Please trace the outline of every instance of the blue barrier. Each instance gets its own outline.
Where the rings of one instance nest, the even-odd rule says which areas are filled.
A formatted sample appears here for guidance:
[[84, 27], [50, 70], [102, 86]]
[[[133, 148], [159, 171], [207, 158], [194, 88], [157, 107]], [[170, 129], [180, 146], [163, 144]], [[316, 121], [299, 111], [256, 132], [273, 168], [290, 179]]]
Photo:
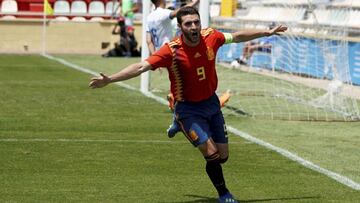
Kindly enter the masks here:
[[[251, 60], [251, 65], [255, 67], [270, 69], [274, 68], [279, 71], [309, 76], [309, 77], [329, 79], [337, 78], [344, 82], [350, 82], [356, 85], [360, 85], [360, 43], [351, 42], [345, 43], [335, 40], [324, 40], [301, 37], [294, 37], [290, 39], [286, 37], [282, 37], [278, 36], [276, 39], [271, 41], [272, 47], [272, 54], [258, 54], [254, 53]], [[226, 44], [220, 48], [217, 57], [217, 62], [230, 62], [241, 56], [244, 43], [232, 44]], [[343, 58], [348, 58], [349, 64], [345, 63]], [[342, 67], [349, 65], [349, 69]]]
[[349, 44], [349, 61], [351, 80], [354, 85], [355, 84], [360, 85], [360, 43], [356, 43], [352, 42], [350, 43]]

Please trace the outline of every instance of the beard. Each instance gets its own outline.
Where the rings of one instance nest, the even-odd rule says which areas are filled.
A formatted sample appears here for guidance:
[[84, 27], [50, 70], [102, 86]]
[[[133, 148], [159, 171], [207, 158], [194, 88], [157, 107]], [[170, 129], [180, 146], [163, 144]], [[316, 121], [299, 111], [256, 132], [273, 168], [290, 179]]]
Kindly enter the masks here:
[[192, 43], [196, 43], [199, 42], [200, 38], [200, 31], [197, 31], [193, 32], [195, 31], [185, 32], [183, 31], [184, 36], [186, 39], [188, 41]]

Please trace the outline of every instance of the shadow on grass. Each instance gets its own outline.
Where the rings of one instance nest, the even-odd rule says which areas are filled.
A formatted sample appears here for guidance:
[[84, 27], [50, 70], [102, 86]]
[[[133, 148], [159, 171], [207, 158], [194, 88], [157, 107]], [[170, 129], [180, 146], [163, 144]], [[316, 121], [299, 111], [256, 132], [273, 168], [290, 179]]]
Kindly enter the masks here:
[[[236, 199], [241, 203], [262, 202], [281, 201], [286, 202], [290, 200], [297, 200], [314, 199], [319, 199], [319, 197], [314, 196], [310, 196], [308, 197], [286, 197], [274, 198], [256, 199], [246, 200]], [[173, 202], [176, 203], [218, 203], [217, 198], [212, 198], [203, 196], [193, 195], [184, 195], [188, 197], [196, 198], [196, 200], [189, 201]]]

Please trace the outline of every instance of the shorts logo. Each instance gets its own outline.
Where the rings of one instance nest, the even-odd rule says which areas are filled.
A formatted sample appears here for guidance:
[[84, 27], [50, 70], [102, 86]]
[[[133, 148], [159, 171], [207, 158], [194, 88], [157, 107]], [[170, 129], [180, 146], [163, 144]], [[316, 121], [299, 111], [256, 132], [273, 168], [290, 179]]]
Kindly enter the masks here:
[[191, 130], [189, 134], [192, 141], [195, 141], [199, 139], [198, 135], [197, 134], [194, 130]]
[[215, 55], [214, 51], [211, 47], [207, 47], [207, 51], [206, 52], [208, 59], [209, 61], [210, 59], [210, 61], [215, 59]]

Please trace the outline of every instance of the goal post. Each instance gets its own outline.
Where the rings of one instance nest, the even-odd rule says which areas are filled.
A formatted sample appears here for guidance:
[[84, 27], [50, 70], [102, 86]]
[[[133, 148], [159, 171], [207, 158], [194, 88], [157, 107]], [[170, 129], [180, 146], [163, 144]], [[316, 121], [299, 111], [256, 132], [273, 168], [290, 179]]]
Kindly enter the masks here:
[[[148, 15], [149, 15], [151, 7], [151, 1], [143, 1], [142, 10], [142, 15], [143, 13], [142, 20], [142, 24], [143, 22], [142, 29], [142, 43], [141, 56], [141, 60], [145, 60], [149, 55], [149, 51], [148, 46], [146, 40], [146, 29], [144, 25], [146, 24]], [[148, 71], [146, 72], [141, 74], [140, 87], [141, 92], [145, 92], [143, 93], [149, 92], [150, 80], [150, 71]]]

